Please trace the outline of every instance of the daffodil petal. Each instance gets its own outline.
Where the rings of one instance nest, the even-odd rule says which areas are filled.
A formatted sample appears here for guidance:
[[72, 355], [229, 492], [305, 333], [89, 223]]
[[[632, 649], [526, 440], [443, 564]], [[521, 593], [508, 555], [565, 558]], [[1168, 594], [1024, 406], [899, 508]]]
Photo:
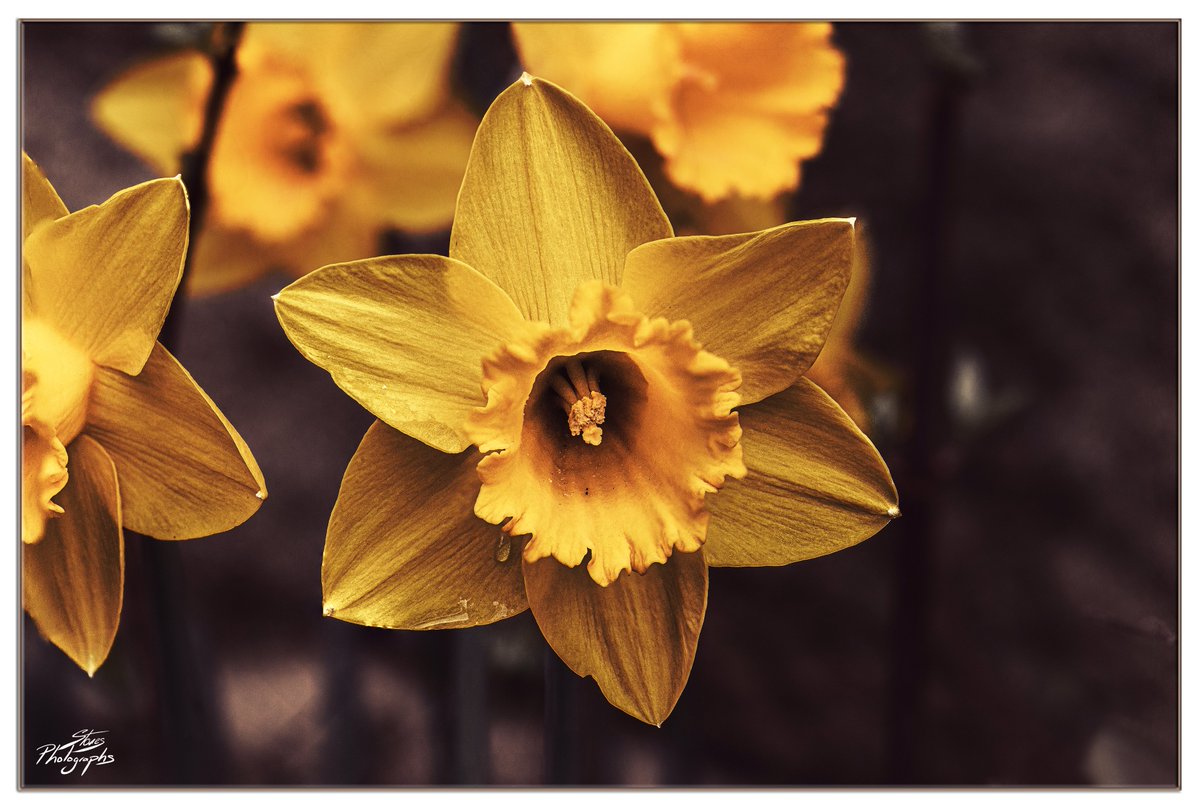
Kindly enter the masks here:
[[366, 169], [363, 183], [370, 186], [372, 193], [366, 196], [371, 208], [363, 213], [382, 220], [409, 232], [431, 232], [445, 229], [452, 221], [459, 190], [478, 123], [478, 119], [457, 102], [449, 102], [430, 117], [410, 125], [379, 132], [364, 133], [358, 145]]
[[91, 115], [96, 124], [116, 142], [147, 162], [162, 174], [172, 174], [179, 170], [180, 157], [198, 142], [202, 131], [204, 105], [212, 82], [212, 68], [207, 59], [197, 51], [187, 51], [141, 64], [124, 73], [98, 94], [92, 104]]
[[474, 450], [455, 455], [436, 451], [376, 421], [368, 431], [346, 471], [330, 521], [324, 553], [322, 579], [325, 613], [341, 620], [372, 626], [408, 629], [460, 628], [495, 622], [527, 609], [520, 565], [520, 546], [512, 547], [499, 530], [472, 515], [472, 505], [479, 486], [474, 468], [480, 456]]
[[242, 523], [257, 511], [267, 494], [262, 474], [243, 439], [188, 373], [161, 344], [157, 344], [141, 374], [135, 377], [100, 367], [93, 389], [86, 432], [105, 447], [120, 473], [124, 525], [131, 530], [160, 539], [190, 539], [226, 531]]
[[22, 153], [23, 172], [22, 177], [22, 239], [26, 238], [37, 225], [66, 216], [69, 212], [39, 166], [27, 154]]
[[183, 184], [178, 178], [150, 181], [119, 192], [100, 206], [91, 206], [37, 228], [24, 243], [25, 257], [30, 267], [30, 300], [32, 309], [99, 364], [133, 374], [140, 372], [150, 355], [181, 277], [188, 240], [188, 204]]
[[335, 23], [338, 47], [330, 50], [330, 64], [319, 74], [329, 94], [355, 104], [361, 114], [387, 120], [414, 120], [429, 113], [450, 94], [450, 73], [459, 27], [457, 23], [431, 22], [409, 22], [389, 23]]
[[871, 245], [868, 230], [860, 223], [856, 223], [855, 231], [854, 252], [850, 277], [836, 317], [826, 340], [826, 347], [833, 345], [852, 346], [867, 306], [870, 297], [872, 269]]
[[213, 294], [238, 288], [267, 273], [279, 259], [271, 248], [263, 244], [247, 231], [210, 223], [202, 229], [191, 246], [191, 266], [184, 282], [187, 294], [199, 296]]
[[353, 115], [356, 120], [412, 120], [429, 112], [449, 93], [449, 76], [458, 30], [458, 23], [433, 22], [291, 23], [264, 22], [247, 25], [243, 48], [261, 48], [267, 52], [282, 56], [311, 73], [323, 96], [344, 105], [343, 114]]
[[706, 608], [708, 576], [702, 552], [676, 552], [665, 564], [650, 566], [644, 574], [627, 573], [606, 587], [597, 586], [582, 567], [568, 568], [550, 558], [523, 563], [526, 592], [533, 615], [551, 648], [577, 675], [594, 677], [608, 702], [648, 724], [661, 725], [674, 708], [690, 673]]
[[320, 225], [286, 243], [279, 245], [277, 250], [270, 248], [272, 253], [278, 255], [281, 268], [289, 275], [299, 278], [316, 268], [360, 260], [365, 256], [377, 256], [384, 227], [376, 212], [370, 216], [339, 200], [330, 205]]
[[744, 457], [749, 473], [744, 480], [729, 480], [709, 505], [711, 516], [703, 552], [710, 566], [777, 566], [829, 554], [868, 539], [899, 514], [897, 493], [889, 471], [873, 445], [829, 396], [805, 378], [791, 388], [750, 407], [739, 409]]
[[465, 418], [483, 403], [481, 357], [510, 338], [522, 324], [519, 312], [501, 289], [461, 262], [437, 255], [384, 257], [324, 267], [291, 284], [276, 296], [276, 312], [287, 336], [308, 360], [329, 371], [337, 384], [383, 422], [441, 451], [459, 453], [471, 443], [464, 431]]
[[510, 25], [523, 66], [532, 73], [567, 88], [614, 128], [648, 134], [657, 116], [666, 114], [670, 98], [670, 90], [679, 70], [679, 44], [665, 23], [641, 22], [515, 22]]
[[499, 95], [485, 114], [474, 142], [458, 201], [451, 238], [450, 256], [470, 264], [505, 290], [528, 319], [566, 325], [574, 289], [588, 279], [619, 285], [626, 254], [641, 243], [672, 236], [671, 226], [637, 164], [605, 124], [573, 96], [553, 84], [526, 76]]
[[682, 235], [726, 235], [764, 230], [787, 223], [786, 211], [788, 198], [783, 195], [766, 199], [751, 197], [732, 196], [713, 203], [703, 203], [693, 195], [688, 195], [688, 200], [692, 202], [695, 232]]
[[296, 278], [303, 276], [317, 267], [354, 260], [377, 253], [381, 228], [376, 219], [367, 219], [343, 205], [333, 203], [317, 226], [284, 243], [266, 243], [247, 230], [214, 223], [204, 227], [190, 248], [192, 264], [185, 281], [187, 294], [197, 296], [217, 294], [239, 288], [276, 269]]
[[115, 637], [122, 607], [124, 566], [120, 499], [114, 465], [100, 444], [82, 435], [70, 445], [70, 482], [58, 497], [63, 513], [47, 521], [45, 535], [40, 543], [23, 546], [23, 603], [42, 635], [64, 651], [78, 665], [90, 675], [105, 661]]
[[860, 226], [856, 234], [855, 259], [852, 274], [840, 307], [821, 353], [806, 372], [806, 376], [828, 393], [865, 432], [870, 432], [870, 417], [865, 402], [875, 388], [884, 384], [881, 374], [870, 361], [859, 355], [854, 345], [856, 333], [869, 296], [870, 282], [870, 257], [869, 242]]
[[742, 374], [741, 402], [751, 404], [790, 386], [813, 362], [825, 341], [849, 279], [854, 252], [854, 222], [845, 218], [792, 223], [757, 233], [712, 237], [682, 237], [643, 245], [628, 254], [622, 286], [646, 314], [688, 319], [706, 349], [732, 363]]
[[696, 192], [711, 202], [734, 193], [765, 198], [795, 188], [800, 180], [800, 162], [820, 153], [829, 108], [836, 103], [843, 85], [844, 59], [831, 41], [831, 26], [827, 23], [752, 23], [735, 24], [684, 23], [674, 27], [688, 69], [673, 89], [672, 114], [659, 120], [651, 136], [665, 159], [665, 171], [675, 184]]
[[[22, 242], [36, 226], [65, 216], [70, 213], [38, 165], [26, 154], [22, 151], [23, 167], [22, 194]], [[30, 273], [28, 262], [22, 259], [22, 317], [29, 317], [31, 313], [30, 286]]]
[[54, 515], [61, 513], [61, 507], [52, 500], [65, 486], [68, 480], [67, 464], [69, 459], [65, 448], [57, 437], [42, 435], [28, 425], [23, 428], [22, 457], [22, 541], [28, 544], [39, 542], [43, 538], [46, 521]]
[[866, 434], [871, 430], [870, 415], [864, 400], [870, 394], [875, 373], [872, 364], [865, 360], [849, 347], [828, 345], [807, 373], [806, 378], [821, 387]]

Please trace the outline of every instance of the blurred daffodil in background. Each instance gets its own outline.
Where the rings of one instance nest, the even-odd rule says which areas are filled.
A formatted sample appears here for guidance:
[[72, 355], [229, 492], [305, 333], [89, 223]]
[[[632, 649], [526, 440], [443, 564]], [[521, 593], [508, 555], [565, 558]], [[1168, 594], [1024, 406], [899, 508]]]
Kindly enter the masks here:
[[262, 475], [245, 442], [181, 365], [156, 340], [182, 275], [188, 240], [189, 211], [184, 187], [178, 179], [154, 180], [120, 192], [102, 204], [70, 214], [45, 176], [29, 156], [23, 156], [22, 221], [22, 488], [23, 602], [40, 631], [90, 675], [105, 661], [116, 634], [124, 595], [124, 528], [161, 539], [189, 539], [228, 530], [252, 516], [267, 495]]
[[[376, 254], [382, 233], [393, 228], [418, 233], [440, 231], [449, 225], [477, 121], [451, 94], [450, 71], [459, 26], [452, 23], [251, 23], [246, 26], [237, 54], [237, 74], [217, 129], [208, 177], [211, 209], [195, 245], [188, 289], [202, 293], [237, 287], [274, 268], [299, 275], [315, 266]], [[162, 173], [178, 172], [181, 158], [201, 137], [204, 105], [214, 78], [210, 61], [199, 51], [184, 51], [133, 68], [104, 89], [93, 102], [93, 118], [106, 133]]]
[[664, 160], [664, 170], [671, 182], [711, 203], [734, 196], [766, 200], [799, 187], [802, 162], [820, 153], [829, 111], [840, 97], [844, 79], [844, 58], [832, 42], [832, 26], [827, 23], [714, 23], [710, 22], [554, 23], [526, 22], [512, 24], [521, 62], [531, 72], [562, 85], [583, 100], [614, 130], [648, 136]]
[[857, 334], [867, 307], [872, 277], [870, 241], [859, 227], [852, 272], [843, 301], [820, 354], [809, 369], [806, 375], [833, 397], [862, 430], [873, 436], [870, 403], [878, 395], [897, 386], [895, 375], [881, 364], [865, 356], [857, 345]]
[[276, 295], [276, 312], [291, 342], [377, 418], [347, 468], [328, 529], [322, 572], [324, 612], [339, 619], [377, 627], [423, 629], [481, 626], [530, 609], [550, 646], [578, 675], [594, 677], [609, 702], [645, 722], [659, 724], [670, 714], [688, 678], [706, 608], [709, 566], [781, 565], [841, 550], [871, 536], [899, 513], [891, 474], [871, 443], [836, 404], [802, 374], [820, 350], [846, 286], [854, 250], [853, 220], [798, 222], [747, 235], [677, 238], [646, 178], [610, 129], [580, 101], [555, 85], [526, 75], [496, 98], [479, 127], [458, 199], [449, 256], [389, 256], [323, 267]]
[[[847, 288], [820, 353], [806, 373], [807, 377], [820, 385], [847, 413], [864, 432], [872, 435], [871, 404], [877, 398], [897, 386], [896, 376], [883, 365], [865, 356], [858, 346], [858, 332], [869, 302], [871, 287], [871, 265], [870, 244], [863, 222], [856, 223], [854, 256]], [[679, 203], [673, 210], [687, 222], [687, 232], [728, 235], [773, 227], [782, 221], [786, 207], [780, 198], [765, 200], [732, 198], [709, 204], [700, 204], [676, 194], [672, 202]]]

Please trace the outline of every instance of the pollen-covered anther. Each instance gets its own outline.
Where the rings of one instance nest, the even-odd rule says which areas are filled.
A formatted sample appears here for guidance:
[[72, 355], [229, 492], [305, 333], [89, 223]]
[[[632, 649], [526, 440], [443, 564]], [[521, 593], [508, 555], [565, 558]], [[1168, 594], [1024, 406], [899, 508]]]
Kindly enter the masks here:
[[554, 376], [550, 381], [567, 415], [569, 431], [572, 436], [581, 436], [585, 443], [596, 447], [601, 444], [603, 432], [599, 425], [605, 422], [607, 399], [599, 390], [599, 383], [593, 366], [585, 369], [577, 358], [573, 358], [564, 363], [563, 374]]

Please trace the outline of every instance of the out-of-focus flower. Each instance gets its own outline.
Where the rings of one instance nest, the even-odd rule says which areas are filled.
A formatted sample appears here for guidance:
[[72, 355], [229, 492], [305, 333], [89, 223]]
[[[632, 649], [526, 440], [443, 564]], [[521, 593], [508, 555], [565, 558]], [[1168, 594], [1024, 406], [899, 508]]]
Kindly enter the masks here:
[[[895, 384], [893, 375], [858, 351], [856, 344], [857, 333], [869, 294], [870, 280], [870, 258], [867, 238], [860, 223], [856, 229], [854, 264], [848, 286], [823, 348], [806, 375], [837, 401], [858, 426], [869, 434], [872, 428], [868, 401]], [[786, 222], [786, 205], [783, 196], [764, 199], [735, 196], [709, 203], [661, 181], [662, 177], [650, 173], [652, 186], [662, 189], [660, 196], [679, 233], [686, 235], [728, 235], [772, 228]]]
[[576, 94], [613, 128], [649, 136], [665, 160], [665, 171], [671, 181], [711, 202], [733, 195], [766, 198], [798, 187], [801, 162], [820, 153], [828, 112], [840, 96], [844, 78], [844, 58], [832, 43], [829, 23], [528, 23], [512, 25], [521, 60], [528, 70], [556, 82]]
[[[477, 120], [450, 96], [449, 75], [458, 25], [446, 23], [257, 23], [247, 25], [237, 55], [238, 71], [217, 130], [209, 172], [211, 207], [194, 250], [189, 289], [202, 293], [235, 287], [275, 267], [297, 275], [321, 264], [377, 254], [381, 232], [393, 227], [412, 232], [434, 232], [449, 225]], [[200, 53], [187, 51], [133, 68], [100, 93], [93, 106], [93, 119], [114, 139], [164, 173], [178, 172], [182, 155], [197, 144], [212, 76], [210, 61]]]
[[228, 530], [253, 515], [267, 495], [262, 475], [244, 441], [181, 365], [156, 340], [181, 277], [188, 238], [188, 207], [184, 187], [177, 178], [151, 181], [120, 192], [104, 203], [69, 214], [48, 180], [28, 156], [23, 156], [22, 399], [23, 449], [22, 482], [23, 602], [40, 631], [90, 675], [104, 662], [115, 636], [121, 612], [124, 570], [123, 527], [161, 539], [189, 539]]
[[820, 354], [806, 374], [835, 399], [860, 428], [869, 433], [872, 429], [870, 414], [866, 403], [874, 396], [895, 384], [892, 374], [862, 355], [856, 344], [857, 332], [868, 301], [871, 279], [871, 259], [868, 239], [860, 232], [857, 240], [852, 272], [843, 301]]
[[708, 566], [780, 565], [833, 552], [870, 537], [897, 514], [895, 485], [876, 449], [829, 397], [801, 375], [819, 351], [845, 287], [853, 250], [854, 222], [843, 219], [793, 223], [751, 235], [677, 238], [639, 167], [605, 125], [572, 95], [526, 75], [496, 99], [480, 125], [458, 201], [449, 257], [394, 256], [325, 267], [292, 284], [275, 297], [278, 316], [291, 342], [377, 417], [347, 469], [328, 530], [322, 573], [325, 614], [370, 626], [415, 629], [464, 627], [490, 623], [530, 608], [550, 646], [576, 673], [595, 677], [610, 702], [641, 720], [659, 725], [670, 713], [689, 675], [707, 603]]

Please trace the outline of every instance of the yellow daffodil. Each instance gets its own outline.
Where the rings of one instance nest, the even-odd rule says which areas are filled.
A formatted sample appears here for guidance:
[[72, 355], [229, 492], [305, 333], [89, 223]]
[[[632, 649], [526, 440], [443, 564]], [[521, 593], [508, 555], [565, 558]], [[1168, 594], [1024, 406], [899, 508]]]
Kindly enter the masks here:
[[799, 186], [801, 162], [820, 153], [829, 109], [838, 101], [844, 81], [844, 58], [832, 43], [829, 23], [544, 23], [526, 22], [512, 25], [519, 53], [525, 68], [574, 92], [615, 129], [649, 136], [663, 157], [670, 181], [710, 202], [734, 195], [764, 199]]
[[867, 539], [898, 513], [895, 487], [878, 452], [830, 398], [801, 375], [819, 351], [846, 285], [854, 243], [854, 223], [843, 219], [792, 223], [755, 234], [673, 238], [671, 226], [636, 163], [606, 126], [581, 102], [553, 84], [525, 76], [496, 99], [479, 127], [459, 197], [448, 258], [429, 255], [384, 257], [325, 267], [292, 284], [276, 296], [276, 312], [291, 342], [379, 419], [367, 433], [346, 472], [328, 529], [322, 573], [325, 614], [370, 626], [415, 629], [462, 627], [490, 623], [530, 608], [549, 644], [577, 674], [593, 676], [610, 702], [643, 721], [660, 724], [673, 709], [690, 671], [707, 602], [708, 566], [780, 565], [829, 553]]
[[91, 675], [107, 657], [116, 633], [122, 605], [124, 570], [124, 528], [165, 540], [187, 539], [229, 530], [253, 514], [267, 495], [262, 475], [244, 441], [187, 372], [156, 340], [181, 277], [188, 238], [188, 203], [179, 178], [151, 181], [120, 192], [105, 202], [70, 214], [38, 166], [23, 156], [22, 346], [23, 502], [23, 604], [42, 633]]
[[[194, 250], [190, 289], [201, 293], [236, 287], [275, 267], [299, 275], [316, 265], [376, 254], [381, 233], [391, 227], [427, 233], [448, 227], [477, 120], [450, 96], [449, 75], [458, 25], [445, 23], [255, 23], [246, 26], [237, 54], [238, 71], [218, 127], [209, 172], [211, 208]], [[93, 118], [111, 137], [165, 174], [179, 171], [180, 156], [197, 144], [212, 76], [211, 62], [198, 52], [184, 52], [133, 68], [103, 91], [94, 102]]]

